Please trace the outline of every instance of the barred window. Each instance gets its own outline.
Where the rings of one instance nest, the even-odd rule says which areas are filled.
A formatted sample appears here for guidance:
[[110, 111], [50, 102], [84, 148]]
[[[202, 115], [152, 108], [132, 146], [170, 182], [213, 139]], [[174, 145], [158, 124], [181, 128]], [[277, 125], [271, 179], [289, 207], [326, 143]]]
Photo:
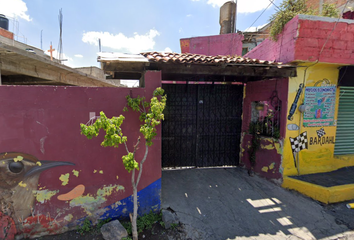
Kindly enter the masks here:
[[281, 101], [277, 99], [277, 101], [255, 101], [251, 103], [251, 120], [249, 128], [249, 132], [252, 134], [257, 134], [262, 136], [273, 137], [278, 139], [280, 136], [280, 111]]

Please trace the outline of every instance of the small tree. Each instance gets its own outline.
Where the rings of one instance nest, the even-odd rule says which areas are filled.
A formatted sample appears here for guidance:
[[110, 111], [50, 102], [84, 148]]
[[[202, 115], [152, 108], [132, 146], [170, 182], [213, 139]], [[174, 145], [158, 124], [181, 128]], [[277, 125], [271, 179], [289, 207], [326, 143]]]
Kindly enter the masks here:
[[[100, 129], [104, 130], [106, 134], [102, 143], [101, 146], [107, 147], [109, 146], [118, 148], [120, 144], [124, 144], [127, 154], [122, 157], [124, 167], [129, 173], [132, 172], [131, 178], [131, 182], [133, 189], [133, 200], [134, 206], [133, 215], [131, 218], [133, 239], [137, 240], [138, 236], [136, 220], [137, 220], [137, 189], [143, 169], [143, 165], [147, 157], [149, 147], [153, 144], [152, 140], [156, 137], [156, 126], [160, 124], [164, 117], [163, 111], [166, 105], [166, 96], [163, 89], [158, 88], [153, 92], [153, 96], [149, 104], [144, 97], [131, 98], [130, 96], [126, 96], [127, 104], [132, 110], [141, 113], [139, 118], [143, 123], [140, 127], [140, 133], [145, 137], [145, 154], [139, 164], [135, 159], [136, 151], [140, 142], [140, 135], [137, 142], [133, 147], [133, 152], [129, 151], [127, 143], [127, 137], [123, 135], [121, 126], [125, 118], [122, 114], [118, 117], [107, 118], [104, 112], [100, 112], [100, 118], [98, 119], [90, 126], [84, 124], [80, 124], [81, 128], [81, 134], [85, 135], [88, 139], [91, 139], [98, 136]], [[138, 174], [137, 179], [135, 176], [135, 169], [138, 170]], [[128, 107], [124, 107], [123, 111], [128, 111]]]

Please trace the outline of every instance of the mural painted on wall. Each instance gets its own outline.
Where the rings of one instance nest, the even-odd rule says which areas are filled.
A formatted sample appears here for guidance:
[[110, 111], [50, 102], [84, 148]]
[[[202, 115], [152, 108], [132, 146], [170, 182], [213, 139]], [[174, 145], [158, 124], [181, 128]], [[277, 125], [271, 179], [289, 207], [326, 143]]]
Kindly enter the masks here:
[[302, 133], [298, 136], [294, 138], [290, 137], [290, 143], [294, 159], [294, 164], [296, 168], [297, 166], [297, 154], [301, 151], [305, 149], [309, 149], [309, 144], [310, 146], [315, 145], [319, 145], [321, 146], [327, 144], [335, 144], [334, 136], [327, 136], [324, 128], [321, 128], [317, 130], [316, 131], [317, 136], [312, 137], [308, 137], [307, 131], [306, 131]]
[[307, 132], [305, 131], [298, 136], [294, 138], [291, 137], [289, 138], [290, 140], [292, 151], [294, 158], [294, 162], [296, 168], [297, 166], [297, 155], [301, 150], [308, 149], [308, 145]]
[[325, 86], [323, 87], [306, 87], [305, 92], [305, 101], [306, 111], [304, 112], [304, 116], [303, 123], [304, 127], [329, 126], [333, 126], [334, 124], [335, 103], [336, 93], [336, 86]]
[[[51, 191], [43, 187], [39, 187], [39, 180], [41, 173], [47, 170], [63, 166], [76, 166], [70, 162], [41, 160], [32, 155], [18, 152], [6, 152], [0, 154], [0, 229], [0, 239], [14, 239], [16, 235], [24, 237], [48, 234], [60, 233], [68, 229], [71, 221], [74, 217], [71, 213], [65, 215], [66, 210], [73, 207], [80, 207], [85, 215], [92, 216], [97, 209], [108, 200], [106, 199], [115, 192], [124, 191], [124, 187], [120, 185], [114, 185], [104, 186], [97, 190], [97, 195], [85, 194], [85, 185], [81, 184], [78, 185], [68, 192], [60, 192], [60, 190]], [[44, 203], [51, 200], [54, 196], [66, 206], [60, 211], [59, 209], [56, 216], [44, 215], [34, 211], [36, 203]], [[69, 173], [61, 174], [58, 180], [62, 186], [66, 186], [69, 182], [70, 176], [79, 177], [80, 172], [74, 169]], [[94, 170], [92, 173], [103, 174], [103, 170]], [[115, 206], [107, 206], [107, 210], [111, 211]], [[100, 211], [96, 218], [99, 218], [104, 211]], [[125, 211], [129, 210], [125, 207]], [[63, 214], [64, 216], [57, 218]]]
[[326, 132], [325, 132], [324, 128], [320, 128], [319, 130], [316, 130], [317, 136], [313, 137], [310, 137], [309, 141], [309, 145], [319, 145], [321, 146], [327, 144], [335, 144], [334, 136], [326, 136]]
[[[76, 228], [87, 218], [95, 225], [99, 220], [110, 219], [129, 219], [129, 215], [133, 210], [131, 176], [124, 168], [121, 158], [123, 149], [106, 149], [96, 144], [103, 139], [87, 141], [86, 137], [80, 135], [79, 123], [96, 120], [98, 111], [104, 111], [111, 116], [118, 116], [126, 103], [125, 96], [129, 95], [152, 96], [153, 91], [161, 85], [161, 72], [155, 71], [145, 73], [145, 79], [150, 83], [144, 88], [129, 89], [125, 88], [109, 88], [44, 86], [26, 87], [0, 86], [0, 99], [2, 103], [2, 113], [0, 117], [0, 154], [0, 239], [10, 239], [34, 238], [50, 234], [59, 234]], [[161, 205], [161, 163], [159, 158], [161, 154], [161, 140], [157, 140], [155, 145], [149, 150], [149, 154], [138, 192], [139, 215], [159, 210]], [[125, 129], [128, 139], [137, 139], [140, 134], [139, 129], [141, 123], [134, 112], [129, 112], [125, 115], [129, 124]], [[139, 157], [144, 155], [143, 150], [138, 149], [136, 153]], [[10, 101], [5, 101], [12, 96], [19, 96]], [[160, 139], [161, 133], [159, 129], [156, 137]]]
[[[41, 195], [37, 190], [38, 186], [38, 181], [41, 173], [45, 170], [61, 166], [74, 165], [73, 163], [55, 161], [39, 160], [34, 156], [28, 154], [16, 152], [0, 153], [0, 200], [1, 214], [0, 225], [3, 226], [6, 231], [0, 231], [0, 238], [2, 239], [6, 238], [11, 239], [11, 235], [14, 235], [18, 230], [22, 231], [24, 225], [18, 224], [20, 222], [24, 223], [27, 218], [31, 215], [31, 211], [35, 202], [36, 196]], [[48, 195], [54, 194], [49, 192]]]

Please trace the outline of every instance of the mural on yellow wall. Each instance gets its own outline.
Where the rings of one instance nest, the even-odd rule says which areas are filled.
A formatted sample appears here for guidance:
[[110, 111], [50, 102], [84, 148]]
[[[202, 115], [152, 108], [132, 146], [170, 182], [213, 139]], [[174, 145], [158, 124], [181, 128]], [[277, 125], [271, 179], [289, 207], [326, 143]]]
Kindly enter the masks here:
[[307, 136], [307, 132], [304, 132], [295, 138], [288, 138], [290, 139], [291, 147], [294, 158], [294, 164], [296, 168], [298, 164], [296, 161], [297, 159], [297, 155], [301, 150], [308, 149], [308, 143]]
[[310, 136], [309, 143], [311, 145], [319, 145], [321, 146], [327, 144], [335, 144], [334, 136], [326, 136], [326, 133], [324, 128], [320, 128], [319, 130], [316, 130], [317, 136], [311, 137]]
[[[292, 105], [297, 96], [299, 97], [297, 106], [293, 107], [295, 110], [286, 123], [286, 137], [284, 140], [284, 151], [282, 165], [284, 176], [332, 171], [342, 167], [350, 166], [354, 165], [354, 156], [347, 156], [335, 155], [334, 151], [336, 136], [338, 107], [340, 95], [338, 89], [339, 65], [318, 63], [319, 64], [307, 63], [301, 63], [297, 69], [298, 76], [289, 79], [288, 112], [292, 109]], [[307, 141], [308, 148], [306, 148], [296, 154], [296, 165], [295, 167], [293, 150], [290, 138], [296, 139], [303, 132], [307, 132]], [[303, 92], [299, 94], [299, 84], [303, 84]]]
[[303, 119], [303, 127], [328, 126], [333, 126], [334, 124], [335, 103], [336, 93], [336, 86], [323, 86], [319, 87], [305, 87], [305, 96], [304, 103], [305, 109]]

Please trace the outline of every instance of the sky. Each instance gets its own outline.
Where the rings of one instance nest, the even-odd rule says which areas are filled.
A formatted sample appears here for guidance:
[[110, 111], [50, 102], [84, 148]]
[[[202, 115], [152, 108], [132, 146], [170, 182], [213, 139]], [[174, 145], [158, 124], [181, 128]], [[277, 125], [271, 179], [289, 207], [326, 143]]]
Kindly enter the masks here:
[[[75, 67], [99, 66], [97, 59], [99, 50], [98, 39], [100, 38], [103, 52], [139, 53], [148, 51], [169, 52], [180, 52], [179, 39], [199, 36], [218, 35], [220, 30], [219, 19], [220, 6], [227, 0], [138, 0], [132, 1], [124, 0], [5, 0], [0, 0], [0, 14], [4, 14], [10, 19], [9, 30], [15, 33], [15, 39], [33, 46], [47, 51], [52, 43], [54, 49], [58, 48], [60, 30], [58, 16], [61, 8], [63, 16], [62, 31], [62, 47], [66, 66]], [[253, 28], [261, 26], [267, 23], [269, 18], [276, 10], [269, 0], [237, 0], [237, 16], [236, 29], [243, 31], [251, 27]], [[274, 0], [275, 5], [279, 5], [282, 0]], [[58, 55], [55, 51], [53, 57]]]

